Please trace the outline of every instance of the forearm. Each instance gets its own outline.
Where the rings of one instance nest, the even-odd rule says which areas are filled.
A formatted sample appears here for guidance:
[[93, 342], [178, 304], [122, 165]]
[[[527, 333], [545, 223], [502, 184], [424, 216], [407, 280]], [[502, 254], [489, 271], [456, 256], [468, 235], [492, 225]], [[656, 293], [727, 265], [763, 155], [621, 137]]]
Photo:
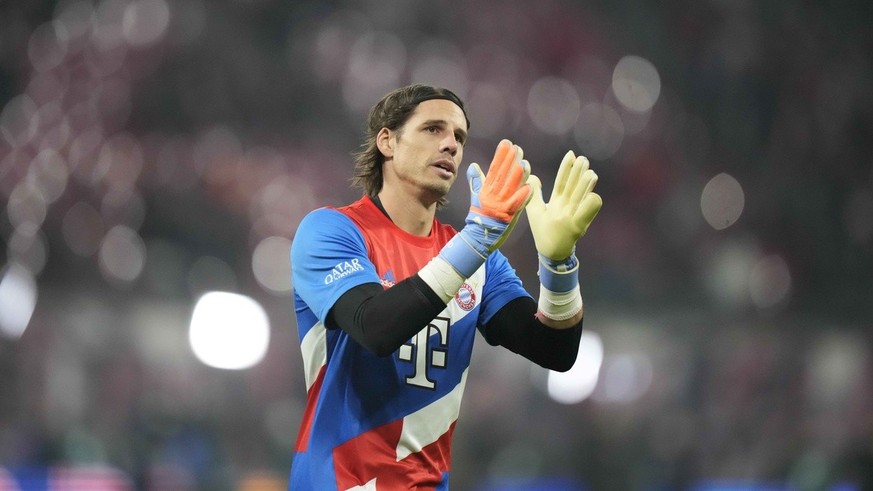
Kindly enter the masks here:
[[328, 326], [341, 328], [366, 349], [380, 356], [387, 356], [395, 351], [429, 323], [447, 306], [419, 276], [415, 275], [387, 289], [376, 283], [369, 283], [352, 288], [339, 298], [328, 314]]
[[[487, 322], [482, 331], [484, 337], [489, 344], [502, 346], [547, 369], [558, 371], [568, 371], [576, 361], [583, 322], [581, 314], [559, 322], [563, 328], [554, 328], [542, 320], [535, 301], [529, 297], [521, 297], [511, 301], [502, 308]], [[551, 324], [557, 321], [547, 320]]]

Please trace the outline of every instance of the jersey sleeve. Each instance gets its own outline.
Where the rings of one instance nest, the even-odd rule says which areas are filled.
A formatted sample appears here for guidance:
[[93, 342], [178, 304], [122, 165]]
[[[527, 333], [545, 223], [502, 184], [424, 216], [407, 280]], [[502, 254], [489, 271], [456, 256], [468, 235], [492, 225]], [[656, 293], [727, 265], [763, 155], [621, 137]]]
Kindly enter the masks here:
[[336, 210], [328, 208], [322, 208], [309, 213], [300, 223], [291, 246], [291, 260], [292, 282], [295, 293], [302, 299], [322, 322], [326, 319], [327, 313], [341, 295], [356, 286], [366, 283], [380, 283], [375, 267], [368, 257], [367, 247], [363, 235], [356, 225], [345, 215]]
[[521, 297], [533, 298], [524, 288], [515, 270], [504, 256], [499, 250], [491, 253], [486, 261], [486, 278], [483, 293], [482, 307], [479, 316], [479, 325], [483, 326], [492, 318], [495, 313], [512, 300]]

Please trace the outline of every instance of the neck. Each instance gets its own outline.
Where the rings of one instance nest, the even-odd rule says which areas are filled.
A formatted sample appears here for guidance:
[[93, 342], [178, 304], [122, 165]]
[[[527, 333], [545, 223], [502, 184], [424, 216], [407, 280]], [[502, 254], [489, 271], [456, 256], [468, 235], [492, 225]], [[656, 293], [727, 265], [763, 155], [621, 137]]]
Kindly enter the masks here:
[[436, 209], [436, 202], [429, 202], [398, 195], [384, 188], [378, 195], [385, 212], [394, 223], [403, 230], [413, 235], [425, 237], [430, 234]]

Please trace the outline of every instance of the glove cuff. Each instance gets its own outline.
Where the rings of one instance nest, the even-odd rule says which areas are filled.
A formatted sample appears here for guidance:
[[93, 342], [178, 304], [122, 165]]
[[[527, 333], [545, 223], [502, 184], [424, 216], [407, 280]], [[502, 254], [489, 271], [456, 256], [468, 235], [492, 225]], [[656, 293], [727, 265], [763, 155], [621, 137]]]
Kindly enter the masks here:
[[448, 303], [456, 294], [463, 284], [465, 280], [443, 257], [438, 256], [429, 261], [418, 273], [419, 277], [441, 298], [444, 303]]
[[488, 255], [488, 250], [481, 252], [473, 245], [477, 242], [473, 239], [468, 240], [464, 236], [467, 227], [457, 234], [440, 250], [439, 255], [446, 262], [465, 279], [473, 275], [478, 268], [481, 267]]
[[562, 321], [572, 318], [583, 310], [583, 303], [580, 288], [578, 284], [570, 291], [561, 293], [555, 292], [548, 289], [543, 285], [540, 286], [540, 293], [538, 301], [538, 308], [542, 315], [550, 319], [557, 321]]
[[541, 285], [552, 292], [560, 293], [569, 292], [578, 286], [578, 261], [575, 255], [571, 253], [569, 257], [560, 261], [554, 261], [538, 253], [539, 263], [538, 273]]

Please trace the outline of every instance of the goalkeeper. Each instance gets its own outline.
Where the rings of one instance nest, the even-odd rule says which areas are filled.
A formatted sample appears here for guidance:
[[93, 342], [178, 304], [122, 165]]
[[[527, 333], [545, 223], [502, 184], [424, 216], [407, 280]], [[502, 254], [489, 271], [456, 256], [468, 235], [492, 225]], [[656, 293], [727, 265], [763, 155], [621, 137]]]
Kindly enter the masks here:
[[[584, 315], [574, 248], [603, 204], [593, 189], [598, 179], [585, 158], [568, 152], [562, 162], [548, 203], [520, 147], [507, 140], [500, 141], [486, 170], [473, 162], [464, 172], [470, 191], [470, 209], [460, 232], [434, 218], [461, 169], [469, 122], [462, 101], [450, 90], [414, 84], [389, 93], [371, 109], [362, 150], [356, 155], [354, 182], [364, 189], [364, 197], [348, 206], [312, 210], [298, 226], [291, 250], [295, 308], [308, 400], [297, 437], [289, 487], [294, 490], [357, 489], [448, 489], [451, 443], [477, 330], [490, 345], [502, 346], [548, 369], [566, 371], [575, 363]], [[540, 286], [538, 300], [533, 299], [499, 249], [525, 209], [538, 253]]]

